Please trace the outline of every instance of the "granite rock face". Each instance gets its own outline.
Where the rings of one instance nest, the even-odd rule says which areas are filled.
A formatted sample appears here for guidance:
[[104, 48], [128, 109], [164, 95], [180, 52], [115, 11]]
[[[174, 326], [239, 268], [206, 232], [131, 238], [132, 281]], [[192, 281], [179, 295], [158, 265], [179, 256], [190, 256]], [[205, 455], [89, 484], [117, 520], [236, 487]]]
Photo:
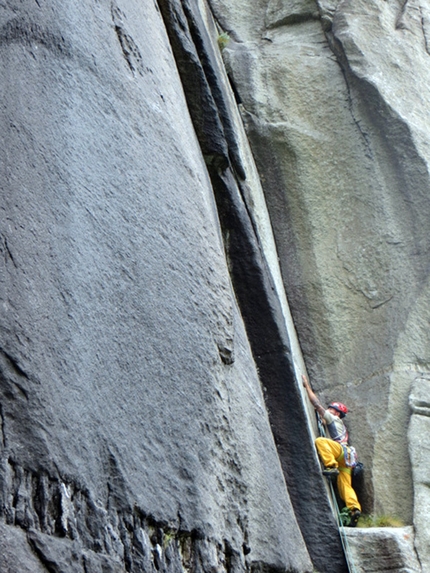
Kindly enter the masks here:
[[367, 470], [362, 499], [365, 511], [398, 515], [412, 524], [414, 499], [406, 431], [409, 419], [408, 396], [414, 377], [429, 369], [428, 293], [430, 196], [429, 189], [429, 91], [428, 6], [423, 2], [348, 1], [252, 1], [210, 0], [221, 27], [229, 33], [231, 40], [223, 54], [240, 102], [243, 117], [260, 174], [272, 222], [286, 290], [311, 380], [327, 401], [337, 399], [347, 403], [351, 411], [348, 418], [352, 439]]
[[[294, 511], [313, 563], [317, 570], [331, 569], [342, 572], [346, 567], [337, 526], [333, 518], [313, 444], [313, 435], [297, 379], [304, 366], [299, 363], [299, 349], [295, 348], [293, 328], [288, 323], [289, 308], [286, 301], [282, 302], [283, 287], [277, 260], [273, 261], [276, 251], [269, 221], [265, 220], [266, 207], [261, 187], [229, 84], [219, 56], [219, 50], [212, 45], [218, 34], [204, 4], [191, 1], [161, 0], [160, 5], [182, 81], [194, 126], [205, 158], [215, 197], [232, 282], [245, 324], [251, 348], [265, 392], [265, 397], [272, 429]], [[326, 519], [314, 519], [322, 513]]]
[[430, 376], [426, 375], [416, 379], [413, 384], [410, 396], [410, 405], [412, 414], [408, 430], [409, 444], [409, 449], [413, 472], [414, 482], [414, 522], [416, 530], [416, 547], [424, 571], [430, 562], [430, 534], [428, 526], [428, 513], [430, 509], [429, 473], [430, 469], [429, 464], [430, 447], [428, 441], [430, 429]]
[[414, 548], [414, 529], [410, 527], [391, 528], [347, 529], [345, 532], [351, 559], [356, 573], [367, 573], [371, 571], [375, 573], [381, 573], [393, 571], [397, 573], [421, 573], [422, 570]]
[[0, 6], [1, 94], [2, 267], [1, 274], [1, 368], [0, 385], [1, 439], [0, 504], [5, 547], [13, 537], [16, 547], [14, 562], [3, 553], [9, 572], [28, 571], [240, 571], [253, 568], [307, 572], [313, 568], [292, 507], [272, 435], [258, 375], [230, 279], [212, 187], [188, 109], [161, 13], [153, 2], [118, 1], [65, 4], [61, 2], [9, 2]]
[[[66, 5], [56, 0], [0, 3], [1, 176], [0, 501], [0, 569], [13, 573], [28, 571], [210, 573], [348, 571], [313, 443], [313, 420], [298, 380], [304, 368], [284, 292], [285, 288], [314, 388], [328, 400], [338, 398], [350, 406], [350, 431], [367, 471], [360, 497], [366, 512], [395, 513], [416, 527], [416, 549], [424, 572], [429, 567], [427, 466], [424, 462], [429, 368], [429, 137], [429, 9], [419, 0], [396, 2], [356, 0], [221, 0], [97, 1]], [[418, 571], [411, 529], [394, 532], [349, 532], [359, 567], [377, 570], [388, 546], [398, 571]], [[228, 78], [216, 42], [221, 30], [231, 38], [223, 52]]]

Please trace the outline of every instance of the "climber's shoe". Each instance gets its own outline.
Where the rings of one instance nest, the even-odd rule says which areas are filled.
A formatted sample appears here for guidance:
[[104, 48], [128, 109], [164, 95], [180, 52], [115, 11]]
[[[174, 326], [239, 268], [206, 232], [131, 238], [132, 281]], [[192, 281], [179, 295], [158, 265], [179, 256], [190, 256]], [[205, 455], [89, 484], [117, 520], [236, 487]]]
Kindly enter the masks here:
[[356, 527], [359, 519], [361, 515], [361, 513], [359, 509], [355, 508], [350, 511], [350, 520], [349, 527]]
[[322, 474], [331, 479], [335, 479], [339, 474], [339, 471], [337, 467], [324, 467]]

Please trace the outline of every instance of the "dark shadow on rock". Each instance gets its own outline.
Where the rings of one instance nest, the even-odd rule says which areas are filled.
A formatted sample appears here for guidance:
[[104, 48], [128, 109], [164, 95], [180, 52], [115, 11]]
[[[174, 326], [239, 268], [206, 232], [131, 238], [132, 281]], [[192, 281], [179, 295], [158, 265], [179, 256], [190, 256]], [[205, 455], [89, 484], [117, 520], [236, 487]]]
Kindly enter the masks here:
[[218, 66], [207, 31], [193, 0], [159, 0], [160, 6], [184, 88], [190, 112], [212, 182], [224, 240], [224, 245], [233, 284], [264, 390], [267, 407], [274, 437], [294, 511], [314, 566], [319, 570], [344, 573], [347, 569], [337, 526], [334, 520], [313, 448], [313, 440], [310, 434], [300, 391], [295, 380], [285, 321], [253, 222], [241, 189], [245, 174], [229, 108], [229, 100], [217, 71]]

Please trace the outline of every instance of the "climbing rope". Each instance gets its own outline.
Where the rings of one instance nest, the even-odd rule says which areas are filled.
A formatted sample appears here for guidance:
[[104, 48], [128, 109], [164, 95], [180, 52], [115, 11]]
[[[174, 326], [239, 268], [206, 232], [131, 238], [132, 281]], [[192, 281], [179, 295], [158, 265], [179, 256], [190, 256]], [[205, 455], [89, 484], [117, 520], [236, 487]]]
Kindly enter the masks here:
[[[331, 480], [329, 480], [329, 487], [332, 499], [333, 505], [336, 510], [340, 536], [342, 546], [349, 571], [349, 573], [358, 573], [358, 570], [354, 563], [354, 562], [343, 520], [345, 516], [339, 509], [336, 494]], [[321, 437], [326, 437], [326, 431], [320, 415], [316, 411], [318, 430]]]
[[336, 509], [339, 528], [340, 537], [348, 568], [350, 573], [358, 573], [358, 570], [355, 565], [354, 562], [346, 531], [342, 519], [341, 513], [338, 506], [334, 489], [332, 484], [330, 481], [329, 485], [334, 505]]

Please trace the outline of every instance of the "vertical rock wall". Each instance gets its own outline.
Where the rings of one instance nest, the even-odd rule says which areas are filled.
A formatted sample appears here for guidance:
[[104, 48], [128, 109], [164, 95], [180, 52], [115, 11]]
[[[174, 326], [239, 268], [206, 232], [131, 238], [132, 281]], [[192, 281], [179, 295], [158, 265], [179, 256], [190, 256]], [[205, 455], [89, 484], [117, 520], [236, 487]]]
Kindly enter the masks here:
[[413, 383], [409, 401], [412, 414], [408, 431], [410, 456], [413, 470], [415, 503], [414, 508], [414, 522], [416, 529], [416, 546], [424, 572], [430, 562], [430, 533], [428, 527], [428, 512], [430, 505], [429, 476], [429, 451], [428, 438], [430, 430], [430, 381], [428, 373], [416, 379]]
[[[329, 567], [335, 571], [344, 571], [346, 567], [338, 531], [321, 477], [305, 408], [295, 376], [290, 329], [286, 324], [285, 309], [281, 305], [279, 290], [275, 288], [274, 270], [265, 254], [271, 255], [269, 243], [263, 241], [263, 231], [257, 220], [261, 216], [257, 211], [253, 198], [258, 196], [258, 184], [252, 176], [255, 171], [252, 159], [246, 152], [241, 123], [234, 110], [235, 104], [214, 41], [217, 33], [204, 4], [184, 0], [176, 2], [166, 0], [160, 2], [195, 128], [204, 154], [215, 195], [230, 273], [262, 384], [265, 389], [265, 396], [277, 448], [295, 513], [314, 565], [320, 570]], [[316, 514], [324, 514], [325, 520], [315, 520]]]
[[349, 421], [352, 438], [366, 466], [366, 485], [362, 499], [365, 511], [399, 515], [407, 524], [413, 521], [414, 494], [406, 431], [409, 419], [408, 398], [412, 380], [428, 370], [428, 283], [429, 253], [428, 221], [430, 216], [429, 183], [429, 90], [428, 7], [425, 2], [290, 0], [251, 1], [210, 0], [220, 25], [232, 38], [223, 54], [237, 93], [267, 199], [285, 283], [295, 323], [314, 386], [329, 400], [337, 398], [347, 403], [351, 410]]
[[0, 384], [1, 444], [0, 499], [1, 570], [15, 571], [115, 572], [126, 571], [243, 571], [247, 569], [310, 572], [313, 567], [293, 510], [268, 421], [258, 374], [230, 280], [212, 187], [192, 123], [162, 18], [156, 3], [126, 0], [77, 3], [26, 1], [0, 5], [1, 97], [1, 299]]
[[[0, 483], [0, 568], [11, 571], [121, 572], [126, 571], [272, 570], [306, 573], [313, 569], [343, 572], [346, 566], [313, 446], [308, 416], [296, 379], [302, 367], [296, 359], [270, 226], [256, 172], [235, 107], [239, 104], [266, 196], [284, 281], [315, 389], [351, 405], [350, 430], [368, 471], [362, 498], [365, 509], [398, 514], [416, 527], [419, 560], [427, 565], [426, 488], [419, 438], [427, 406], [421, 395], [428, 376], [428, 125], [428, 10], [423, 2], [276, 0], [210, 0], [218, 30], [204, 1], [182, 0], [137, 3], [132, 0], [100, 1], [73, 6], [28, 0], [0, 5], [1, 95], [1, 270], [0, 408], [1, 430]], [[222, 29], [231, 37], [224, 54], [236, 100], [224, 74], [215, 39]], [[408, 397], [416, 372], [409, 439], [413, 475], [407, 451]]]

